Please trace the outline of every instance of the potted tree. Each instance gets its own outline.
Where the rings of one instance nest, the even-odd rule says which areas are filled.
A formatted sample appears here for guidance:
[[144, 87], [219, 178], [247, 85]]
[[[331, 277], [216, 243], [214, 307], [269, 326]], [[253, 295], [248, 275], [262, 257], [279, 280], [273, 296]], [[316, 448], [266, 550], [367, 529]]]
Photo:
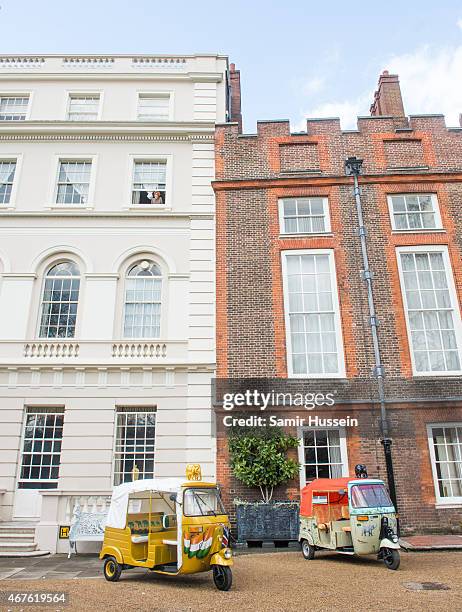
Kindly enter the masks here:
[[288, 541], [298, 539], [298, 503], [289, 501], [273, 501], [274, 489], [279, 485], [286, 483], [299, 475], [299, 464], [296, 460], [287, 456], [287, 452], [298, 447], [300, 440], [286, 433], [281, 428], [271, 427], [233, 431], [228, 440], [231, 471], [236, 478], [248, 487], [258, 489], [261, 495], [261, 501], [253, 502], [235, 500], [238, 535], [238, 542], [247, 542], [249, 546], [261, 546], [263, 541], [272, 540], [278, 545], [287, 545]]

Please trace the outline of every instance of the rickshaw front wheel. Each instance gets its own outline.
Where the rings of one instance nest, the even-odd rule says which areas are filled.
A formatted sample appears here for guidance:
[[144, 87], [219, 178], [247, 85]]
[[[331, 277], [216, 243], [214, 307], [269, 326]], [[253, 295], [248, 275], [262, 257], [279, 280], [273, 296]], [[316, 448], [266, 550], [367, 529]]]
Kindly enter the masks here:
[[118, 581], [121, 575], [122, 571], [122, 567], [117, 561], [114, 557], [109, 557], [105, 559], [103, 571], [105, 579], [112, 582]]
[[400, 563], [400, 555], [398, 550], [387, 548], [383, 548], [383, 554], [382, 558], [385, 565], [388, 569], [393, 570], [398, 570]]
[[230, 567], [226, 566], [214, 565], [213, 568], [213, 577], [214, 583], [217, 589], [221, 591], [227, 591], [231, 588], [232, 582], [232, 571]]
[[314, 558], [315, 554], [315, 547], [311, 545], [308, 541], [304, 539], [304, 540], [301, 541], [301, 545], [302, 553], [305, 559], [307, 560], [311, 560]]

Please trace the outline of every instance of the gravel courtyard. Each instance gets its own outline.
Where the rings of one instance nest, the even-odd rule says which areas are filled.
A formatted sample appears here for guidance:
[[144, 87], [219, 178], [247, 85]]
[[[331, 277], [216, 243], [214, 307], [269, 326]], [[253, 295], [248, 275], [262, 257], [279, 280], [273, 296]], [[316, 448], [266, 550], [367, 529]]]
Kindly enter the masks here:
[[[252, 610], [256, 611], [295, 610], [432, 610], [462, 610], [462, 552], [403, 553], [401, 567], [398, 571], [390, 571], [372, 558], [361, 559], [322, 553], [313, 561], [305, 561], [299, 552], [274, 553], [238, 555], [235, 559], [233, 588], [225, 594], [216, 590], [210, 573], [172, 578], [137, 569], [124, 572], [119, 583], [108, 583], [101, 577], [94, 577], [99, 565], [94, 557], [77, 563], [88, 568], [74, 578], [62, 579], [66, 571], [75, 571], [76, 561], [63, 558], [59, 568], [50, 570], [42, 579], [39, 568], [43, 564], [50, 563], [52, 558], [38, 559], [28, 575], [33, 579], [18, 579], [18, 575], [0, 580], [0, 591], [67, 591], [70, 595], [70, 604], [61, 609], [65, 611], [173, 611]], [[418, 583], [442, 583], [448, 590], [420, 590]], [[45, 610], [58, 608], [25, 606], [9, 607], [2, 606], [1, 610]], [[5, 559], [1, 565], [2, 575], [6, 576]], [[13, 562], [18, 569], [19, 559]]]

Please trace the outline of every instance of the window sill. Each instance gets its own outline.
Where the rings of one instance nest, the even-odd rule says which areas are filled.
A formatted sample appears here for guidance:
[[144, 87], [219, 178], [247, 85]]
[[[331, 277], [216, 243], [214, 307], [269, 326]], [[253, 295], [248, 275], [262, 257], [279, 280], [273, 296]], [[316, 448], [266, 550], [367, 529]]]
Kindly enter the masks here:
[[343, 380], [347, 381], [346, 374], [344, 372], [336, 374], [324, 374], [308, 375], [288, 373], [287, 378], [289, 379], [312, 380]]
[[435, 503], [435, 509], [457, 509], [462, 508], [462, 501], [450, 502], [444, 502], [440, 501]]
[[320, 237], [332, 237], [335, 235], [331, 232], [319, 232], [315, 233], [280, 233], [279, 236], [280, 239], [289, 238], [308, 238], [315, 237], [313, 238]]
[[430, 229], [429, 228], [425, 229], [408, 229], [410, 230], [404, 229], [401, 230], [397, 229], [392, 229], [392, 233], [397, 234], [421, 234], [442, 233], [446, 233], [446, 232], [445, 228], [434, 228]]
[[440, 372], [442, 373], [435, 372], [431, 372], [419, 373], [413, 372], [413, 378], [420, 379], [428, 380], [444, 378], [458, 378], [462, 377], [462, 370], [454, 372]]
[[171, 206], [167, 206], [164, 204], [141, 204], [137, 205], [131, 205], [123, 207], [121, 208], [124, 210], [141, 210], [145, 211], [154, 210], [160, 210], [171, 211], [172, 207]]
[[43, 206], [45, 210], [63, 210], [67, 211], [72, 210], [90, 210], [94, 209], [94, 204], [84, 204], [86, 205], [78, 204], [51, 204]]
[[14, 210], [17, 208], [13, 205], [9, 204], [10, 205], [0, 205], [0, 211], [9, 211]]

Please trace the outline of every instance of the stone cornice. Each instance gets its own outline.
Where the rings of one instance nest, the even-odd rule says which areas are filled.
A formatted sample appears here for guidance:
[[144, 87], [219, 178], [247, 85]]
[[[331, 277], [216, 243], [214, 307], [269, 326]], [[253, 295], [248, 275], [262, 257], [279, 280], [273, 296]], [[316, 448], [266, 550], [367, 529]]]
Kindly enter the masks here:
[[[351, 178], [346, 176], [337, 175], [333, 176], [316, 176], [282, 177], [247, 179], [229, 179], [212, 181], [212, 186], [215, 191], [258, 189], [266, 188], [271, 189], [306, 187], [310, 186], [317, 187], [353, 184]], [[389, 173], [360, 175], [360, 184], [388, 184], [427, 183], [462, 182], [462, 172], [457, 172], [399, 173]]]
[[212, 220], [216, 217], [213, 212], [196, 212], [192, 211], [188, 212], [156, 211], [158, 210], [146, 211], [130, 210], [126, 212], [121, 212], [86, 210], [63, 210], [55, 209], [51, 211], [47, 210], [29, 211], [19, 211], [10, 209], [2, 210], [0, 207], [0, 217], [27, 218], [63, 218], [68, 217], [72, 218], [76, 217], [87, 218], [118, 218], [126, 220], [131, 219], [148, 218], [164, 218], [195, 219]]

